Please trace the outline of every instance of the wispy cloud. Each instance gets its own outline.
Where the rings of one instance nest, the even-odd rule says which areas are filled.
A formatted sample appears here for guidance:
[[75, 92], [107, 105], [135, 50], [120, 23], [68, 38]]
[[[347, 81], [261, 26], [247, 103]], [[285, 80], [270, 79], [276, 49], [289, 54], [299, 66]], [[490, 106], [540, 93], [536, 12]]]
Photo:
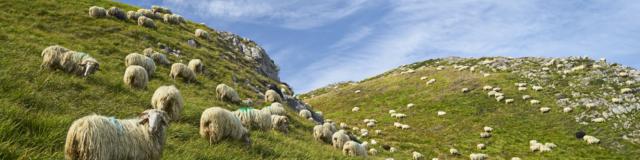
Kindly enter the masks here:
[[340, 48], [345, 46], [346, 45], [357, 43], [359, 41], [368, 36], [372, 33], [372, 29], [369, 27], [362, 27], [355, 31], [348, 34], [341, 39], [337, 41], [337, 42], [330, 46], [330, 48]]

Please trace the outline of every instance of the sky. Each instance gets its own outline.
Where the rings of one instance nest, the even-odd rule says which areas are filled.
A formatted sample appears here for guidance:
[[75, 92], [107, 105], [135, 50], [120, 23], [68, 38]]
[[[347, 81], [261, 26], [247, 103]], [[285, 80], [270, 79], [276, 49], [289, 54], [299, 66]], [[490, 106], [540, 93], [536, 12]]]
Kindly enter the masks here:
[[333, 83], [350, 80], [357, 81], [373, 76], [402, 65], [434, 58], [451, 56], [470, 57], [499, 56], [521, 57], [525, 56], [548, 57], [589, 56], [594, 59], [605, 58], [610, 61], [640, 69], [640, 4], [633, 0], [566, 0], [556, 1], [516, 0], [510, 1], [496, 0], [291, 0], [120, 0], [126, 3], [147, 8], [153, 4], [168, 7], [174, 12], [198, 23], [203, 23], [214, 29], [232, 32], [255, 41], [263, 47], [280, 68], [281, 81], [289, 83], [298, 94]]

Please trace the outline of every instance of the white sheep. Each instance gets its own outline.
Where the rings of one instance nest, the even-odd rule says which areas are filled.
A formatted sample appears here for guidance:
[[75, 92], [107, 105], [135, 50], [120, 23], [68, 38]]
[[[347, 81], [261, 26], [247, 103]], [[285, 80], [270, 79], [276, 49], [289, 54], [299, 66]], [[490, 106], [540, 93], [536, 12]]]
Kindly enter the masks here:
[[312, 118], [312, 114], [309, 110], [305, 109], [303, 109], [299, 111], [299, 116], [306, 119]]
[[457, 149], [453, 148], [452, 147], [449, 151], [450, 154], [453, 155], [460, 155], [460, 153]]
[[396, 110], [389, 110], [388, 113], [391, 114], [395, 114], [396, 112]]
[[137, 20], [137, 23], [140, 27], [141, 26], [149, 28], [155, 28], [156, 26], [153, 20], [152, 19], [145, 16], [139, 16]]
[[165, 23], [174, 24], [179, 24], [184, 22], [184, 18], [182, 16], [174, 14], [167, 14], [163, 15], [163, 20]]
[[162, 157], [162, 153], [165, 142], [165, 131], [168, 126], [168, 117], [164, 111], [150, 109], [143, 112], [139, 117], [131, 119], [118, 119], [97, 115], [89, 115], [76, 120], [72, 123], [67, 134], [64, 149], [65, 159], [137, 159], [160, 160]]
[[511, 160], [521, 160], [521, 158], [517, 157], [512, 157]]
[[401, 127], [401, 129], [405, 130], [406, 129], [410, 129], [411, 127], [409, 125], [405, 124], [404, 123]]
[[504, 98], [504, 96], [498, 96], [494, 99], [497, 99], [495, 100], [499, 102], [502, 101]]
[[535, 85], [531, 87], [533, 88], [532, 89], [535, 91], [540, 91], [544, 89], [542, 88], [544, 87]]
[[393, 153], [397, 151], [397, 148], [393, 147], [390, 147], [389, 152]]
[[488, 159], [488, 155], [487, 154], [477, 153], [471, 153], [470, 155], [470, 159], [473, 160], [483, 160]]
[[525, 91], [528, 89], [525, 87], [518, 87], [518, 89], [516, 90], [521, 91]]
[[358, 107], [353, 107], [352, 110], [352, 112], [357, 112], [361, 109]]
[[370, 148], [372, 149], [369, 149], [369, 154], [374, 155], [375, 155], [379, 152], [374, 148]]
[[332, 143], [332, 137], [333, 135], [337, 130], [333, 123], [325, 123], [323, 124], [314, 126], [314, 138], [319, 141], [321, 141], [327, 143]]
[[491, 90], [494, 88], [492, 86], [486, 85], [488, 86], [484, 86], [483, 89], [483, 90], [488, 91], [486, 90]]
[[366, 126], [369, 127], [375, 127], [375, 122], [370, 122], [366, 123]]
[[570, 107], [564, 107], [563, 110], [563, 112], [568, 113], [566, 112], [571, 112], [572, 110], [572, 108]]
[[545, 113], [549, 112], [551, 108], [547, 107], [541, 107], [540, 110], [540, 112]]
[[279, 115], [271, 115], [271, 119], [272, 127], [273, 129], [284, 133], [288, 133], [288, 129], [289, 121], [288, 117]]
[[343, 122], [342, 121], [339, 125], [341, 129], [347, 129], [348, 127], [349, 126], [345, 123]]
[[251, 142], [250, 137], [250, 133], [248, 129], [243, 126], [239, 118], [237, 117], [231, 112], [225, 109], [218, 107], [212, 107], [207, 109], [202, 113], [200, 121], [200, 132], [201, 137], [208, 139], [210, 144], [214, 144], [226, 138], [231, 138], [237, 140], [243, 140], [245, 144], [250, 145]]
[[89, 16], [96, 18], [99, 18], [106, 17], [107, 13], [108, 12], [104, 9], [106, 8], [95, 6], [93, 6], [89, 8]]
[[241, 101], [241, 100], [238, 94], [234, 89], [229, 86], [225, 84], [220, 84], [216, 86], [217, 99], [223, 101], [228, 101], [233, 103], [237, 103]]
[[428, 85], [432, 84], [436, 82], [436, 79], [431, 79], [425, 83]]
[[282, 102], [282, 97], [274, 90], [273, 90], [270, 89], [265, 92], [265, 102], [269, 103], [278, 102]]
[[478, 144], [477, 144], [476, 148], [477, 146], [477, 149], [482, 150], [486, 148], [486, 145], [482, 143]]
[[426, 80], [428, 78], [425, 76], [423, 76], [419, 79], [422, 80]]
[[362, 92], [360, 91], [362, 90], [357, 90], [353, 92], [357, 94]]
[[167, 66], [172, 64], [171, 63], [165, 55], [161, 53], [155, 52], [154, 52], [147, 55], [147, 53], [145, 53], [145, 56], [149, 57], [155, 62], [159, 64]]
[[346, 142], [350, 141], [350, 139], [347, 133], [348, 132], [344, 130], [340, 130], [334, 133], [333, 132], [332, 139], [332, 144], [334, 148], [338, 149], [342, 149], [342, 148]]
[[631, 93], [633, 90], [629, 88], [622, 88], [620, 91], [622, 94]]
[[437, 111], [437, 116], [442, 116], [446, 115], [446, 112], [444, 111]]
[[194, 73], [199, 74], [204, 73], [204, 65], [200, 59], [193, 59], [189, 61], [188, 65], [189, 69], [193, 71]]
[[523, 100], [527, 100], [533, 98], [529, 95], [523, 95], [522, 98]]
[[156, 67], [155, 64], [152, 59], [141, 54], [137, 53], [129, 53], [125, 58], [125, 66], [128, 66], [126, 67], [133, 65], [141, 66], [146, 69], [147, 72], [149, 76], [153, 75], [155, 72]]
[[148, 82], [148, 77], [147, 72], [143, 67], [135, 65], [130, 65], [132, 66], [127, 67], [124, 74], [123, 80], [126, 85], [132, 88], [136, 88], [141, 89], [146, 88], [146, 86]]
[[259, 129], [264, 131], [268, 130], [272, 128], [271, 115], [270, 113], [261, 110], [257, 110], [253, 108], [247, 107], [243, 107], [233, 112], [240, 120], [243, 125], [247, 128], [252, 128]]
[[66, 48], [59, 45], [55, 45], [47, 47], [42, 51], [41, 56], [43, 57], [43, 61], [41, 64], [41, 68], [48, 68], [53, 70], [58, 69], [64, 70], [61, 62], [66, 52], [70, 51], [70, 50]]
[[490, 98], [491, 97], [495, 96], [498, 92], [492, 90], [492, 91], [487, 92], [487, 94]]
[[187, 67], [188, 66], [182, 63], [175, 63], [171, 65], [170, 77], [175, 80], [177, 77], [181, 77], [184, 81], [188, 83], [191, 82], [197, 82], [195, 73]]
[[503, 90], [499, 87], [496, 87], [491, 90], [498, 92], [502, 91]]
[[142, 16], [144, 16], [150, 18], [155, 18], [153, 19], [157, 18], [154, 16], [156, 16], [152, 10], [148, 9], [138, 9], [136, 12]]
[[272, 115], [279, 115], [284, 116], [286, 115], [286, 111], [282, 104], [277, 102], [273, 103], [269, 106], [263, 108], [261, 109], [271, 114]]
[[484, 126], [483, 129], [485, 132], [492, 132], [493, 130], [493, 128], [488, 126]]
[[507, 104], [513, 103], [514, 101], [514, 99], [506, 99], [505, 102]]
[[360, 156], [367, 157], [367, 154], [366, 147], [354, 141], [349, 141], [345, 143], [343, 147], [343, 154], [351, 156]]
[[172, 85], [173, 86], [161, 86], [155, 90], [151, 100], [151, 104], [153, 108], [165, 111], [169, 116], [172, 120], [176, 120], [180, 118], [180, 113], [182, 112], [184, 104], [183, 99], [179, 91], [176, 87]]
[[530, 100], [530, 104], [533, 105], [540, 104], [540, 102], [541, 101], [537, 100], [533, 99], [535, 100]]
[[605, 121], [605, 118], [599, 117], [600, 118], [595, 118], [590, 121], [597, 123], [600, 123]]
[[593, 136], [587, 135], [586, 134], [583, 138], [584, 142], [585, 141], [589, 144], [596, 144], [600, 142], [601, 141], [597, 138]]
[[107, 10], [106, 11], [106, 15], [114, 17], [118, 19], [119, 19], [123, 20], [127, 18], [127, 16], [125, 12], [121, 9], [116, 7], [112, 7]]
[[209, 33], [206, 31], [202, 29], [196, 29], [195, 32], [195, 36], [206, 40], [209, 40], [210, 36], [209, 38]]
[[[71, 73], [76, 75], [85, 77], [90, 75], [94, 73], [99, 69], [99, 65], [98, 61], [86, 53], [73, 51], [68, 51], [60, 55], [55, 54], [55, 52], [44, 52], [43, 50], [43, 54], [54, 54], [52, 55], [44, 55], [43, 63], [50, 63], [44, 61], [54, 61], [57, 59], [59, 60], [59, 64], [54, 66], [58, 66], [67, 73]], [[48, 58], [53, 58], [50, 60], [46, 59]], [[61, 57], [54, 57], [56, 56], [63, 56]]]
[[424, 160], [424, 155], [423, 155], [420, 153], [416, 151], [413, 151], [412, 154], [413, 160]]
[[469, 90], [469, 88], [462, 88], [462, 92], [465, 93], [467, 93]]
[[620, 104], [621, 103], [624, 101], [620, 98], [613, 98], [612, 97], [611, 102]]
[[137, 21], [139, 17], [143, 16], [139, 13], [135, 11], [128, 11], [126, 15], [127, 19], [135, 20]]
[[376, 130], [374, 131], [377, 135], [381, 135], [382, 133], [382, 131], [380, 130]]
[[151, 10], [152, 12], [157, 13], [172, 14], [171, 10], [165, 7], [158, 6], [156, 5], [152, 5]]
[[405, 118], [408, 116], [406, 114], [400, 113], [394, 113], [396, 114], [391, 114], [391, 117], [398, 118], [403, 119], [401, 118]]
[[411, 108], [415, 106], [416, 105], [412, 103], [408, 103], [410, 104], [407, 104], [407, 108]]
[[482, 132], [481, 134], [480, 132], [480, 137], [483, 138], [487, 138], [491, 137], [491, 134], [488, 132]]

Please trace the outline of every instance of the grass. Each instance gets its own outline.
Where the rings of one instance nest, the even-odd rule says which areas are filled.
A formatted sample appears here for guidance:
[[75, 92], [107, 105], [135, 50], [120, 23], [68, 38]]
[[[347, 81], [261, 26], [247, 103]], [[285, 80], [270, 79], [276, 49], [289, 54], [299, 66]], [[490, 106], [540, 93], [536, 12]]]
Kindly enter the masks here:
[[[69, 1], [44, 0], [24, 1], [0, 1], [0, 67], [0, 143], [0, 159], [63, 159], [63, 148], [67, 130], [74, 120], [93, 113], [121, 118], [134, 117], [144, 110], [150, 108], [150, 98], [157, 87], [164, 85], [176, 85], [182, 93], [185, 103], [182, 119], [170, 125], [167, 141], [163, 155], [163, 159], [346, 159], [340, 152], [313, 140], [311, 133], [313, 124], [306, 120], [298, 118], [294, 112], [289, 115], [292, 119], [291, 132], [286, 134], [270, 131], [266, 132], [256, 131], [252, 132], [253, 146], [246, 148], [234, 141], [226, 141], [216, 145], [210, 145], [198, 135], [198, 124], [201, 112], [208, 107], [219, 106], [232, 110], [240, 107], [215, 100], [215, 86], [220, 83], [225, 83], [235, 88], [243, 98], [251, 98], [258, 101], [256, 106], [264, 106], [257, 94], [245, 85], [245, 81], [250, 84], [264, 90], [266, 83], [277, 83], [261, 75], [254, 70], [255, 64], [245, 60], [225, 42], [217, 39], [217, 35], [213, 30], [192, 22], [180, 25], [169, 25], [156, 20], [157, 29], [150, 29], [138, 26], [131, 20], [122, 21], [112, 18], [95, 19], [88, 16], [88, 7], [95, 5], [105, 7], [117, 6], [126, 10], [135, 10], [139, 8], [115, 2], [83, 0]], [[146, 90], [131, 90], [121, 82], [124, 71], [124, 58], [127, 54], [135, 52], [141, 53], [144, 48], [152, 47], [156, 50], [159, 42], [182, 50], [184, 57], [168, 56], [172, 62], [180, 62], [185, 63], [194, 58], [202, 59], [207, 69], [207, 73], [197, 76], [199, 83], [187, 84], [179, 80], [174, 81], [168, 77], [170, 68], [159, 65]], [[70, 49], [88, 53], [100, 61], [102, 70], [87, 78], [78, 77], [58, 71], [40, 70], [39, 66], [42, 60], [40, 53], [45, 47], [58, 44]], [[193, 31], [197, 28], [209, 30], [213, 37], [212, 41], [197, 40], [202, 46], [198, 48], [189, 47], [185, 42], [189, 39], [194, 38]]]
[[[508, 72], [499, 72], [485, 78], [481, 74], [449, 69], [439, 71], [432, 67], [416, 69], [425, 65], [438, 66], [431, 60], [406, 66], [417, 70], [413, 74], [398, 74], [391, 71], [362, 81], [356, 84], [342, 84], [335, 88], [327, 87], [301, 95], [305, 101], [318, 110], [325, 111], [325, 118], [332, 119], [338, 123], [344, 122], [351, 126], [366, 128], [371, 132], [377, 129], [383, 130], [383, 135], [370, 134], [366, 139], [375, 139], [380, 144], [372, 146], [380, 152], [379, 157], [393, 157], [397, 159], [410, 159], [412, 151], [418, 151], [428, 158], [455, 159], [467, 159], [470, 153], [486, 153], [493, 159], [509, 159], [516, 156], [525, 159], [640, 159], [640, 146], [623, 140], [616, 130], [607, 123], [581, 125], [575, 122], [574, 115], [585, 109], [579, 108], [570, 113], [563, 113], [562, 108], [556, 104], [555, 91], [550, 89], [537, 92], [530, 89], [526, 91], [518, 91], [514, 84], [518, 82], [533, 83]], [[514, 104], [501, 103], [490, 97], [481, 88], [486, 85], [502, 87], [506, 97], [516, 99]], [[529, 151], [529, 140], [554, 143], [559, 146], [550, 152], [541, 153]], [[597, 145], [588, 145], [584, 142], [575, 138], [573, 133], [582, 130], [601, 139], [601, 143]], [[533, 106], [519, 97], [526, 94], [530, 95], [543, 102], [539, 105]], [[391, 109], [407, 114], [408, 118], [400, 119], [392, 118], [387, 111]], [[494, 127], [491, 138], [479, 138], [484, 126]], [[388, 144], [399, 149], [399, 152], [393, 153], [383, 151], [381, 144]], [[376, 127], [368, 128], [362, 120], [366, 118], [378, 120]], [[410, 130], [401, 130], [394, 127], [393, 122], [398, 122], [412, 126]], [[457, 148], [463, 156], [453, 156], [449, 154], [449, 148]], [[426, 80], [419, 80], [423, 76], [437, 79], [434, 84], [426, 85]], [[552, 107], [551, 112], [542, 114], [538, 107]], [[475, 149], [480, 142], [488, 145], [485, 150]], [[445, 111], [447, 115], [437, 116], [436, 111]], [[352, 107], [360, 107], [360, 112], [351, 112]], [[470, 92], [462, 93], [461, 88], [471, 88]], [[569, 86], [558, 86], [558, 90], [567, 90]], [[411, 102], [416, 106], [410, 109], [405, 106]], [[358, 89], [361, 93], [354, 93]]]

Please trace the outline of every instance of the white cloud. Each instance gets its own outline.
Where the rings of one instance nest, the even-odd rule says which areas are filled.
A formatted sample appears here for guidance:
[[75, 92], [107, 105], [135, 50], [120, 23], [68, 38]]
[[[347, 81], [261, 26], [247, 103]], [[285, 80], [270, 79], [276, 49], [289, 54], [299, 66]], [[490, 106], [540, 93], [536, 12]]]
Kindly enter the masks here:
[[365, 38], [371, 34], [372, 33], [372, 29], [369, 27], [362, 27], [357, 30], [348, 34], [329, 47], [330, 48], [342, 48], [348, 45], [356, 43], [364, 38]]
[[348, 16], [354, 13], [365, 6], [365, 0], [351, 0], [347, 1], [339, 0], [310, 1], [304, 0], [293, 0], [289, 1], [271, 0], [196, 0], [189, 1], [178, 0], [166, 0], [164, 4], [171, 6], [176, 6], [181, 10], [200, 13], [201, 17], [210, 17], [223, 19], [229, 21], [261, 24], [285, 27], [292, 29], [308, 29], [318, 27], [330, 23]]

